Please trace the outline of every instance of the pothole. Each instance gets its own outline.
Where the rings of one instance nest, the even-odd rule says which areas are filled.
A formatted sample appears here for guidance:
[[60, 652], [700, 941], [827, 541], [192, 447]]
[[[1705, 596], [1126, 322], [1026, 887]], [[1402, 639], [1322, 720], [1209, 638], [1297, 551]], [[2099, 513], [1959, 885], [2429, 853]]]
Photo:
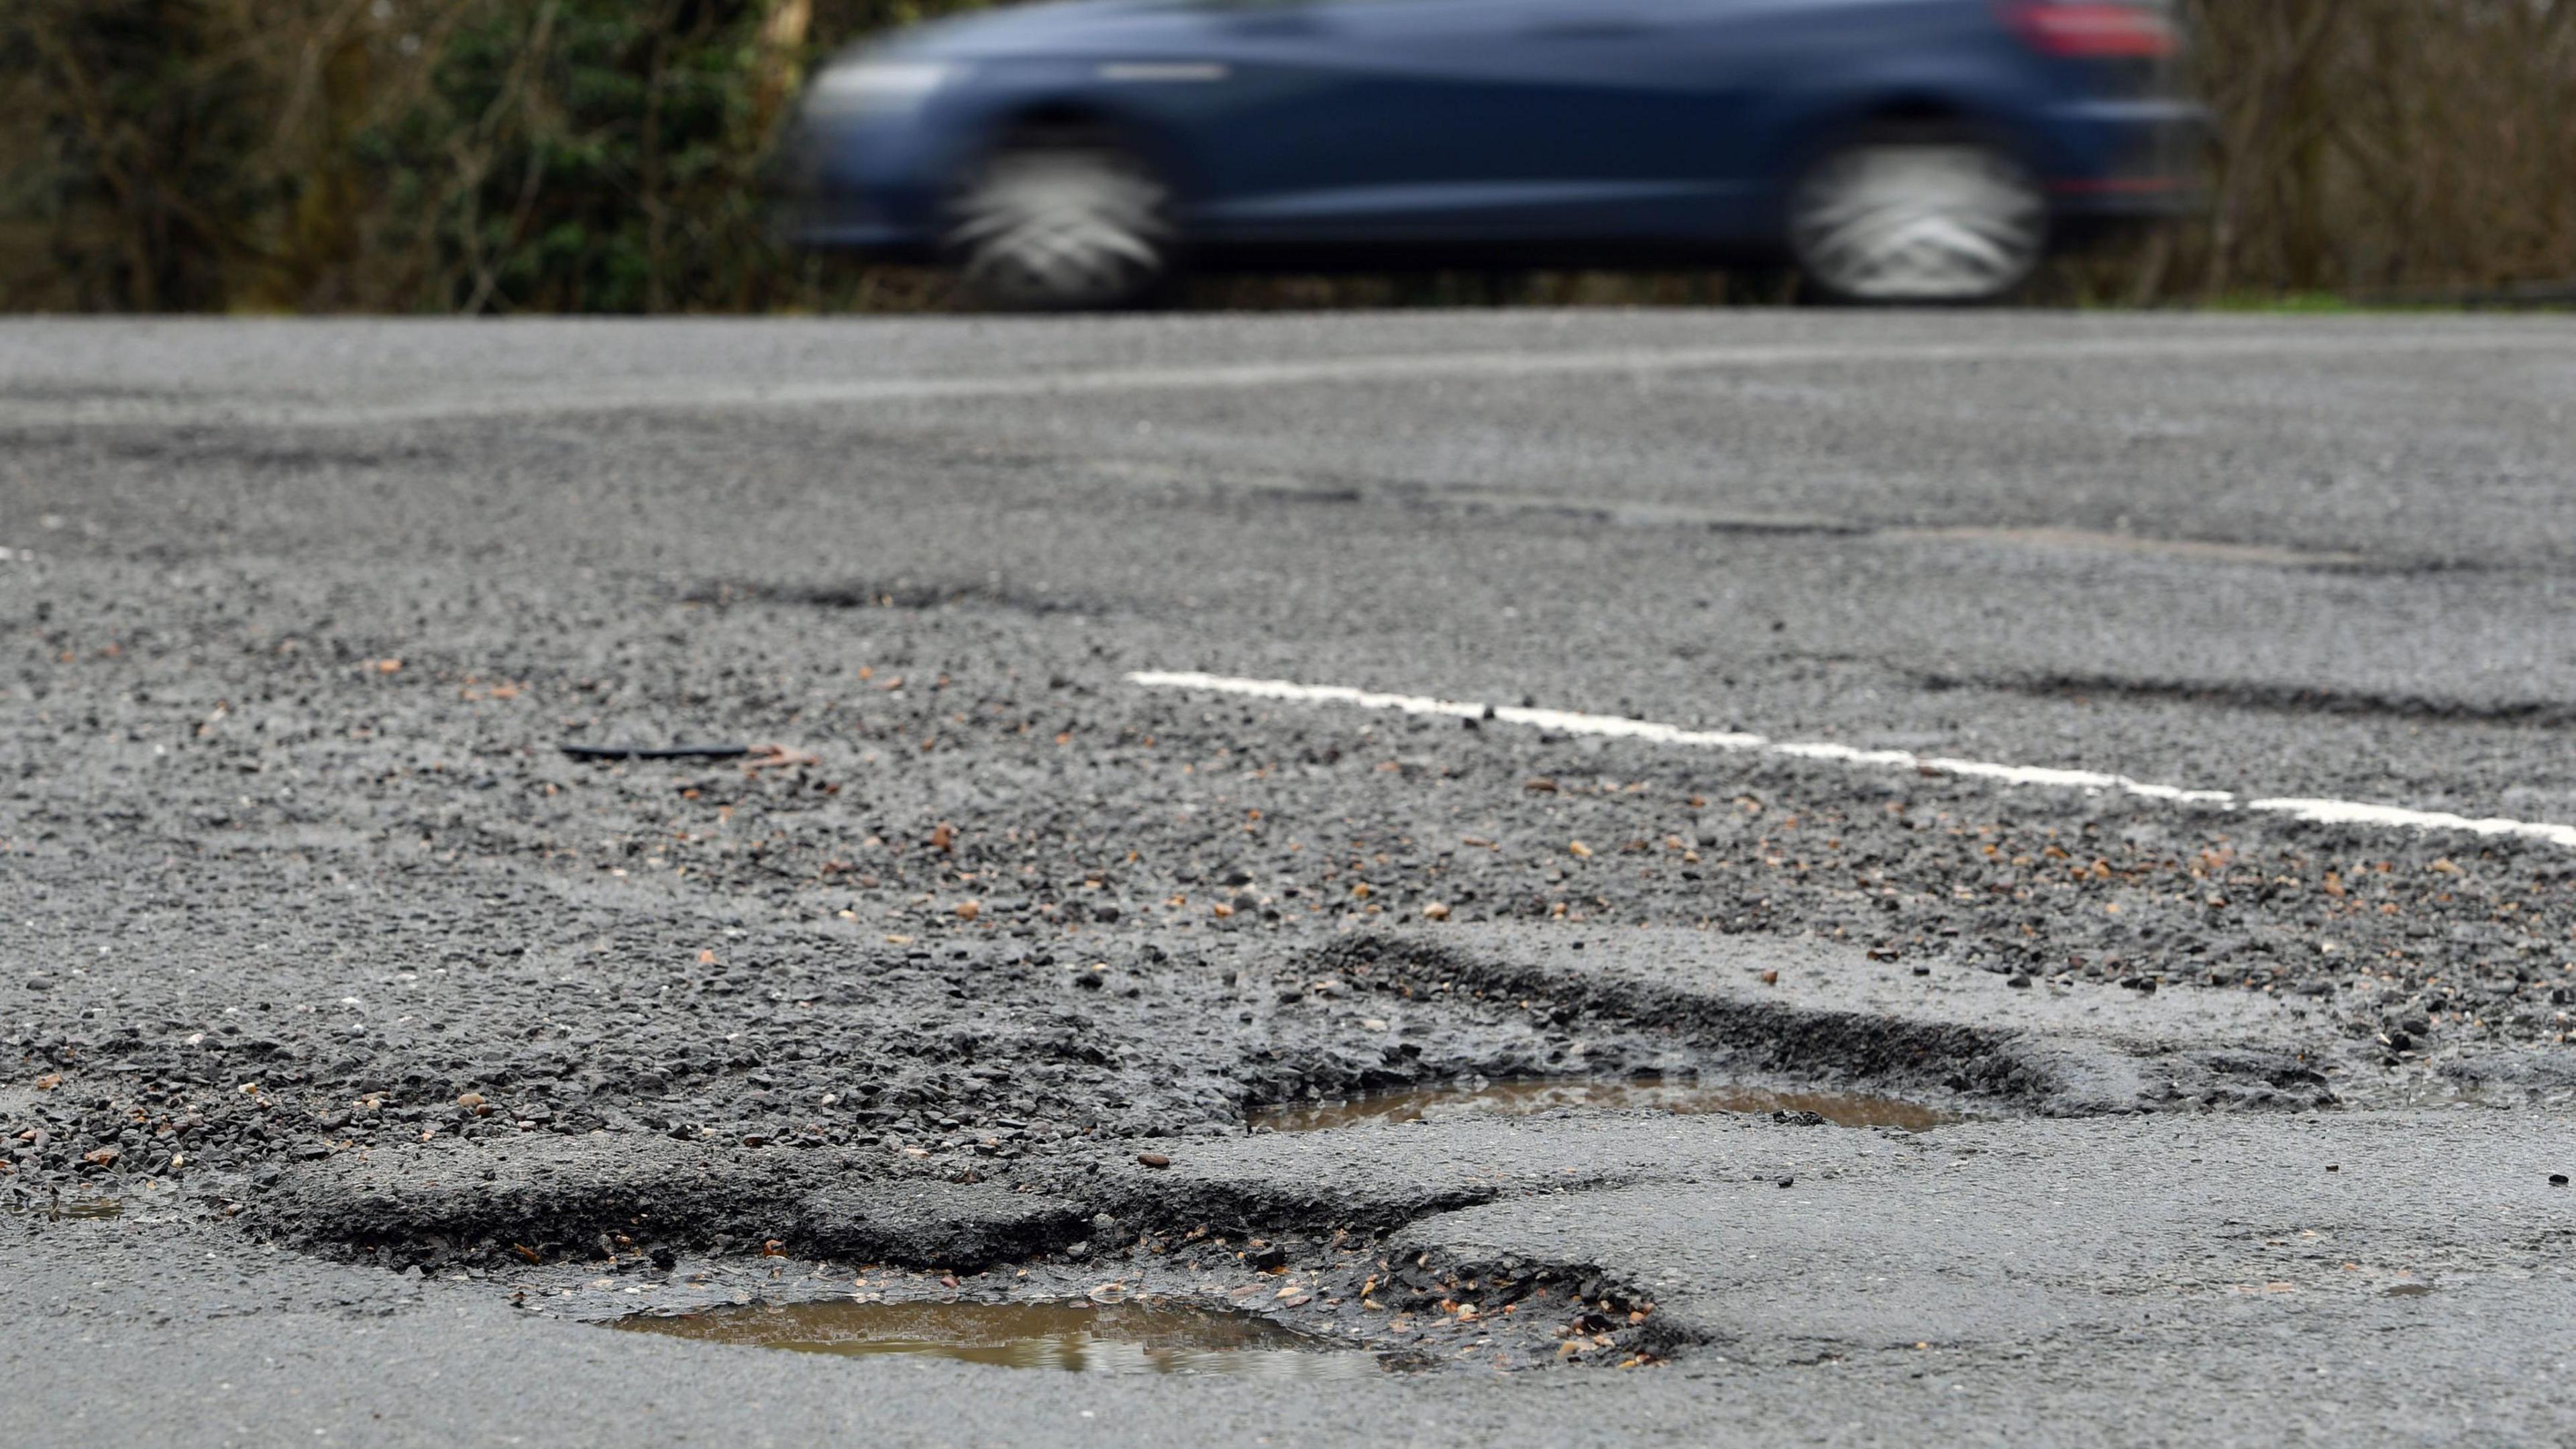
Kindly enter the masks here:
[[1683, 1115], [1723, 1113], [1811, 1114], [1835, 1125], [1858, 1128], [1888, 1127], [1919, 1132], [1948, 1120], [1941, 1113], [1917, 1103], [1855, 1093], [1780, 1090], [1661, 1077], [1619, 1079], [1478, 1079], [1432, 1087], [1397, 1089], [1331, 1101], [1282, 1104], [1252, 1113], [1250, 1127], [1286, 1133], [1324, 1130], [1370, 1122], [1441, 1121], [1467, 1117], [1527, 1115], [1561, 1108], [1658, 1110]]
[[615, 1327], [693, 1340], [846, 1356], [923, 1355], [1005, 1367], [1116, 1375], [1195, 1374], [1301, 1381], [1353, 1379], [1383, 1372], [1374, 1355], [1252, 1315], [1151, 1300], [1112, 1303], [818, 1302], [725, 1308], [676, 1316], [637, 1315], [617, 1321]]

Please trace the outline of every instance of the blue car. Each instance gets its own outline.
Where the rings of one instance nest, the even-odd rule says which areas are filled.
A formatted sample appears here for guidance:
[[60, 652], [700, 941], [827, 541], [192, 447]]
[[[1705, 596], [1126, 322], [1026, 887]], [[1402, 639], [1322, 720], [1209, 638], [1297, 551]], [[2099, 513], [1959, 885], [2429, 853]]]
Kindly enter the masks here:
[[1818, 294], [1859, 303], [1969, 303], [2008, 296], [2052, 248], [2114, 223], [2171, 214], [2191, 202], [2190, 161], [2204, 117], [2173, 86], [2181, 37], [2161, 0], [1071, 0], [981, 13], [917, 27], [836, 58], [810, 80], [799, 121], [800, 197], [791, 232], [803, 244], [954, 263], [986, 302], [1014, 308], [1105, 308], [1146, 298], [1184, 266], [1296, 268], [1793, 262]]

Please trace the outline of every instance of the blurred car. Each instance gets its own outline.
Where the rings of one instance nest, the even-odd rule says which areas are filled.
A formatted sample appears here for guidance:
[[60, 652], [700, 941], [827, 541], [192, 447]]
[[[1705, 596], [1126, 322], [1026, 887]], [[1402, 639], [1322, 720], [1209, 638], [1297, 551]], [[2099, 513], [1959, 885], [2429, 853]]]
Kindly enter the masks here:
[[2166, 2], [2126, 0], [1073, 0], [975, 14], [910, 29], [832, 60], [809, 83], [798, 124], [799, 203], [790, 230], [803, 244], [954, 263], [986, 301], [1021, 308], [1105, 307], [1141, 299], [1183, 265], [1264, 267], [1692, 264], [1790, 260], [1822, 295], [1860, 302], [1967, 303], [2008, 296], [2052, 248], [2119, 221], [2170, 214], [2190, 203], [2189, 160], [2203, 117], [2174, 87], [2180, 35]]

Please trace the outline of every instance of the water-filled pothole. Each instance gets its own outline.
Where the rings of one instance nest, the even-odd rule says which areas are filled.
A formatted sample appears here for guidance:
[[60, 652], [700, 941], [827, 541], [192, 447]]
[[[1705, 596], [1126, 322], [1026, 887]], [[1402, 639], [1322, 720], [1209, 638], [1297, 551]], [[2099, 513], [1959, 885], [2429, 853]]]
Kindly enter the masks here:
[[718, 1309], [684, 1316], [637, 1316], [618, 1321], [619, 1328], [703, 1341], [852, 1356], [884, 1354], [930, 1355], [992, 1365], [1101, 1374], [1208, 1374], [1304, 1381], [1374, 1376], [1383, 1370], [1371, 1354], [1246, 1314], [1153, 1301], [1104, 1304], [1048, 1303], [851, 1302], [833, 1301]]
[[1280, 1132], [1314, 1131], [1369, 1122], [1435, 1121], [1477, 1116], [1524, 1115], [1560, 1108], [1649, 1109], [1680, 1114], [1810, 1112], [1845, 1127], [1893, 1127], [1917, 1132], [1947, 1120], [1933, 1109], [1900, 1100], [1850, 1093], [1782, 1091], [1681, 1079], [1645, 1077], [1629, 1079], [1564, 1079], [1480, 1080], [1375, 1093], [1336, 1101], [1281, 1104], [1253, 1113], [1250, 1125]]

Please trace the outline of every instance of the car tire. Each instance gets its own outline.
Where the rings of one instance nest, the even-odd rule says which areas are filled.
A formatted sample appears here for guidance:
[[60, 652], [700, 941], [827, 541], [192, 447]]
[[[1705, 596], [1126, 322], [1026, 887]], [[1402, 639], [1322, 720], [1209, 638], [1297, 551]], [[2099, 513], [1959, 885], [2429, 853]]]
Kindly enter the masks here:
[[1133, 305], [1153, 295], [1171, 273], [1173, 255], [1168, 188], [1147, 164], [1113, 140], [1080, 132], [1020, 137], [987, 155], [954, 191], [944, 239], [969, 297], [986, 307], [1015, 311], [1099, 310]]
[[1874, 305], [1962, 305], [1994, 302], [2008, 297], [2028, 280], [2046, 253], [2049, 225], [2047, 201], [2028, 169], [2005, 150], [1975, 138], [1931, 134], [1877, 136], [1831, 149], [1806, 170], [1792, 192], [1788, 210], [1789, 249], [1805, 281], [1829, 301]]

